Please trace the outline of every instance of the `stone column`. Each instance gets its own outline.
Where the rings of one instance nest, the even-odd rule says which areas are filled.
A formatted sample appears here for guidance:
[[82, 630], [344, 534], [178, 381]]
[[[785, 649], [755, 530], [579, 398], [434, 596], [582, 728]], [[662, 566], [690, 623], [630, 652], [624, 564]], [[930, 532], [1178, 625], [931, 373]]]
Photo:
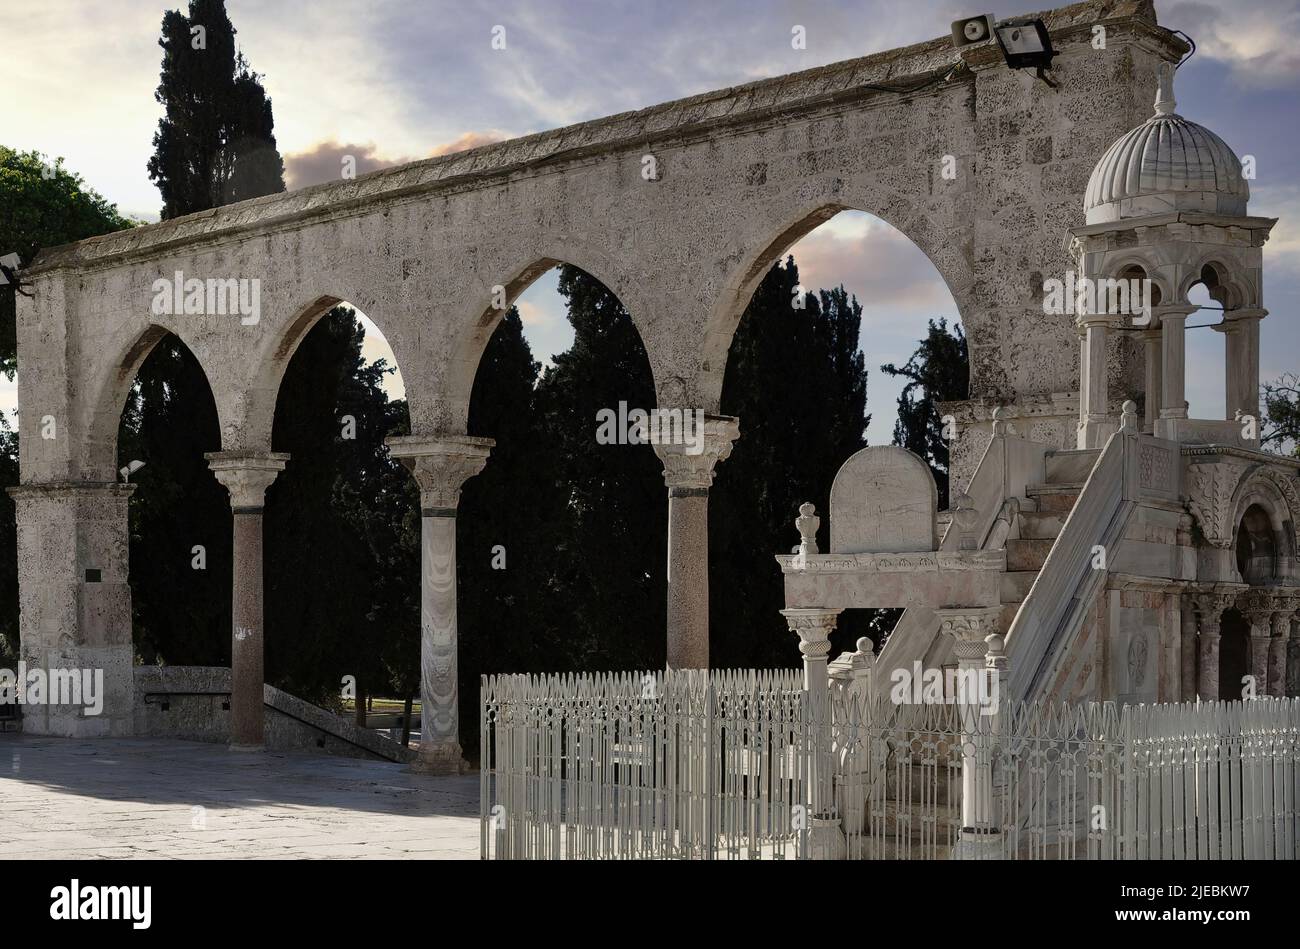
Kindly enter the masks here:
[[1280, 609], [1272, 615], [1269, 647], [1267, 685], [1267, 695], [1275, 697], [1285, 697], [1287, 682], [1288, 644], [1290, 637], [1293, 615], [1289, 608], [1288, 597], [1278, 596], [1275, 600]]
[[47, 688], [46, 701], [22, 707], [24, 733], [79, 738], [131, 735], [134, 721], [134, 661], [131, 595], [128, 574], [128, 502], [134, 486], [107, 482], [26, 483], [7, 489], [15, 504], [18, 595], [19, 660], [30, 670], [77, 672], [77, 684], [85, 684], [87, 674], [98, 691], [93, 700], [82, 690], [80, 702], [53, 702]]
[[804, 684], [810, 716], [810, 730], [813, 743], [811, 786], [810, 856], [816, 859], [843, 859], [847, 854], [847, 844], [834, 807], [832, 744], [832, 713], [829, 702], [827, 656], [831, 647], [830, 637], [841, 609], [782, 609], [791, 631], [797, 634], [804, 667]]
[[458, 774], [465, 768], [459, 739], [457, 619], [456, 514], [462, 484], [481, 471], [495, 442], [491, 439], [456, 436], [433, 437], [409, 436], [386, 439], [390, 452], [410, 470], [421, 490], [421, 736], [417, 759], [411, 770], [433, 774]]
[[1197, 696], [1197, 681], [1196, 677], [1197, 661], [1197, 626], [1192, 597], [1184, 595], [1181, 599], [1180, 622], [1181, 631], [1180, 668], [1180, 693], [1177, 701], [1188, 702], [1193, 701]]
[[1220, 697], [1219, 668], [1219, 654], [1222, 612], [1232, 604], [1232, 596], [1228, 594], [1198, 593], [1195, 597], [1201, 613], [1201, 623], [1198, 656], [1198, 698], [1202, 701], [1218, 701]]
[[1300, 611], [1300, 596], [1288, 595], [1287, 604], [1290, 611], [1290, 627], [1286, 647], [1286, 661], [1284, 694], [1289, 697], [1300, 697]]
[[956, 698], [963, 724], [962, 829], [959, 847], [965, 857], [993, 856], [999, 853], [998, 829], [992, 810], [992, 734], [999, 696], [992, 696], [992, 682], [997, 681], [998, 665], [985, 662], [992, 645], [1002, 650], [997, 631], [1000, 607], [939, 609], [934, 611], [939, 620], [940, 632], [953, 638], [953, 652], [958, 664], [958, 685]]
[[285, 453], [246, 451], [228, 451], [204, 454], [215, 477], [229, 491], [233, 522], [231, 738], [230, 749], [242, 751], [260, 751], [264, 746], [264, 719], [263, 537], [262, 520], [265, 491], [284, 468], [289, 458]]
[[1226, 418], [1232, 420], [1238, 412], [1259, 419], [1259, 322], [1268, 312], [1262, 308], [1239, 308], [1225, 312], [1223, 321], [1216, 329], [1225, 334], [1225, 396]]
[[1273, 596], [1258, 590], [1252, 590], [1242, 595], [1237, 606], [1250, 622], [1249, 653], [1249, 673], [1254, 679], [1254, 697], [1261, 697], [1268, 694], [1270, 639], [1272, 634]]
[[1149, 329], [1141, 333], [1144, 344], [1145, 370], [1145, 387], [1144, 432], [1154, 434], [1156, 421], [1160, 416], [1163, 392], [1163, 333], [1158, 327]]
[[1198, 308], [1190, 305], [1179, 306], [1162, 306], [1154, 309], [1161, 327], [1163, 347], [1162, 384], [1161, 406], [1156, 434], [1162, 437], [1176, 437], [1178, 421], [1188, 418], [1188, 406], [1185, 393], [1185, 327], [1187, 316]]
[[1117, 424], [1108, 414], [1109, 403], [1107, 357], [1107, 331], [1112, 318], [1101, 314], [1084, 314], [1078, 318], [1083, 334], [1080, 403], [1080, 415], [1077, 444], [1079, 448], [1101, 448], [1117, 429]]
[[709, 663], [708, 516], [708, 493], [717, 463], [727, 458], [739, 433], [738, 421], [735, 417], [709, 416], [705, 418], [703, 436], [691, 439], [665, 440], [663, 432], [652, 432], [652, 444], [664, 467], [664, 476], [669, 495], [668, 529], [667, 666], [672, 669], [707, 668]]

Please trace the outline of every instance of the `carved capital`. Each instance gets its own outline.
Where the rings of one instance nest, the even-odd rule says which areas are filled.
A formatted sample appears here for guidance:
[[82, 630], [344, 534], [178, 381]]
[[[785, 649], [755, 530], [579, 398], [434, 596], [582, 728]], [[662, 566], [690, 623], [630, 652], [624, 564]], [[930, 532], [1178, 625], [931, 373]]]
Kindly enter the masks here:
[[1269, 635], [1273, 613], [1275, 612], [1274, 595], [1268, 591], [1257, 589], [1251, 589], [1237, 597], [1236, 606], [1250, 620], [1252, 636], [1265, 636]]
[[1232, 522], [1232, 501], [1240, 476], [1240, 465], [1219, 462], [1215, 463], [1189, 465], [1187, 471], [1188, 505], [1208, 543], [1217, 548], [1226, 549], [1231, 547], [1235, 537], [1235, 526]]
[[738, 419], [730, 416], [705, 416], [703, 436], [672, 442], [656, 441], [655, 432], [651, 432], [651, 442], [664, 467], [664, 483], [671, 489], [707, 490], [712, 484], [716, 464], [730, 456], [733, 444], [739, 433]]
[[217, 479], [229, 492], [232, 511], [236, 513], [257, 513], [263, 509], [266, 490], [285, 467], [290, 457], [287, 453], [246, 451], [208, 452], [204, 456]]
[[825, 609], [791, 608], [780, 611], [785, 616], [790, 630], [798, 635], [800, 639], [799, 650], [806, 659], [824, 658], [830, 651], [830, 634], [835, 628], [840, 609]]
[[421, 510], [424, 515], [454, 513], [458, 505], [460, 492], [465, 482], [482, 470], [495, 443], [492, 439], [463, 436], [426, 437], [422, 436], [401, 436], [385, 439], [391, 454], [405, 465], [416, 480], [421, 492]]
[[1238, 585], [1216, 585], [1210, 590], [1196, 590], [1190, 594], [1201, 614], [1202, 622], [1207, 632], [1218, 633], [1223, 612], [1234, 605], [1244, 588]]
[[954, 655], [960, 660], [983, 660], [989, 649], [988, 637], [998, 633], [1000, 607], [994, 607], [938, 609], [934, 611], [940, 622], [940, 633], [954, 637]]

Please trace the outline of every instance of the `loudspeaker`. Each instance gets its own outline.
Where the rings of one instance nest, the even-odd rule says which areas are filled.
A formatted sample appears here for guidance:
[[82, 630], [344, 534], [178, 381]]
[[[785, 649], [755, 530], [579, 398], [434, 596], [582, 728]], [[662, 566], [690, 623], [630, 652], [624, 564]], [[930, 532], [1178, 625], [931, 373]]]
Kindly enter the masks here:
[[955, 47], [960, 47], [986, 41], [992, 38], [994, 22], [992, 15], [982, 15], [954, 21], [951, 25], [952, 40]]

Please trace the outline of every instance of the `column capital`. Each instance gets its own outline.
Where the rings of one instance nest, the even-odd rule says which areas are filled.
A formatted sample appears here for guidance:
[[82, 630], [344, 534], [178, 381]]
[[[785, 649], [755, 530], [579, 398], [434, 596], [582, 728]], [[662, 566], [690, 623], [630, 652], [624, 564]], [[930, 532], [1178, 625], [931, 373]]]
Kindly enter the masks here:
[[1189, 304], [1168, 303], [1170, 304], [1159, 304], [1152, 306], [1152, 323], [1158, 325], [1167, 319], [1184, 320], [1201, 308], [1197, 305]]
[[1273, 613], [1276, 609], [1274, 594], [1266, 590], [1255, 588], [1242, 593], [1237, 599], [1235, 605], [1251, 621], [1251, 636], [1269, 635]]
[[236, 450], [205, 453], [204, 457], [216, 478], [229, 492], [232, 510], [236, 513], [254, 513], [262, 511], [266, 490], [285, 467], [291, 455], [281, 452]]
[[1267, 316], [1269, 311], [1262, 307], [1240, 307], [1235, 309], [1224, 311], [1223, 322], [1227, 324], [1253, 320], [1260, 320]]
[[421, 515], [454, 515], [463, 485], [468, 479], [481, 472], [495, 443], [494, 439], [457, 435], [443, 436], [393, 436], [385, 440], [391, 455], [399, 460], [412, 474], [421, 489]]
[[664, 482], [671, 491], [690, 494], [706, 492], [712, 483], [716, 464], [730, 456], [733, 444], [739, 433], [739, 420], [735, 416], [705, 416], [703, 433], [694, 439], [669, 442], [657, 442], [652, 431], [651, 442], [664, 467]]
[[940, 622], [940, 632], [954, 638], [954, 654], [958, 660], [984, 660], [989, 648], [988, 638], [998, 632], [1001, 607], [970, 607], [966, 608], [946, 608], [933, 610]]
[[1233, 605], [1246, 589], [1242, 584], [1217, 584], [1207, 589], [1192, 589], [1188, 594], [1195, 603], [1202, 615], [1202, 621], [1216, 632], [1221, 621], [1222, 613]]
[[835, 628], [841, 609], [801, 608], [781, 609], [781, 613], [786, 619], [790, 630], [798, 635], [800, 639], [799, 649], [801, 654], [808, 659], [824, 658], [830, 651], [830, 634]]

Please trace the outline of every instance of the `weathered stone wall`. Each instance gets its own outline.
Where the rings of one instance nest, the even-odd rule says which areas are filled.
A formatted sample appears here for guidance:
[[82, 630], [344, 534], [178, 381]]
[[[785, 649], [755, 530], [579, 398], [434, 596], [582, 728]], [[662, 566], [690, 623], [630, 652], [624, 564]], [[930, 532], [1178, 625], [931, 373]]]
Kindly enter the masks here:
[[[477, 360], [500, 314], [490, 306], [494, 285], [514, 296], [555, 261], [574, 262], [618, 293], [642, 331], [661, 403], [716, 410], [730, 337], [752, 291], [773, 258], [840, 208], [868, 210], [900, 228], [928, 255], [952, 291], [972, 345], [972, 397], [1012, 402], [1074, 392], [1078, 353], [1070, 317], [1044, 318], [1040, 303], [1042, 279], [1070, 267], [1061, 236], [1082, 218], [1082, 197], [1089, 171], [1106, 146], [1150, 111], [1156, 62], [1175, 55], [1181, 43], [1155, 27], [1149, 3], [1098, 0], [1046, 14], [1059, 49], [1056, 89], [1004, 66], [994, 47], [957, 52], [943, 39], [296, 192], [259, 199], [44, 252], [30, 272], [36, 299], [19, 301], [22, 428], [34, 432], [47, 414], [62, 426], [57, 439], [23, 439], [23, 480], [112, 480], [117, 419], [135, 369], [164, 330], [179, 334], [206, 369], [221, 417], [224, 450], [267, 448], [279, 379], [294, 348], [316, 317], [337, 299], [353, 302], [381, 326], [405, 372], [414, 432], [462, 431]], [[243, 325], [237, 316], [151, 314], [152, 281], [181, 271], [186, 277], [259, 280], [262, 313], [257, 325]], [[873, 91], [864, 84], [939, 76], [957, 64], [964, 67], [946, 82], [909, 95]], [[1108, 27], [1106, 50], [1091, 47], [1093, 24]], [[643, 156], [654, 155], [659, 180], [642, 179]], [[940, 175], [944, 155], [957, 158], [957, 180]]]

